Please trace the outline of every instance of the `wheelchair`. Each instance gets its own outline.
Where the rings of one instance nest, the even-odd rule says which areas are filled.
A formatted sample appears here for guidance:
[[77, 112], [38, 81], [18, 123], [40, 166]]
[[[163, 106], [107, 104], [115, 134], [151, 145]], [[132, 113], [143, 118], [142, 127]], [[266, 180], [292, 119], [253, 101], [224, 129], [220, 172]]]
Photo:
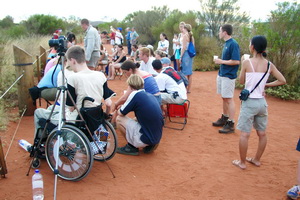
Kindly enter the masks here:
[[[65, 180], [78, 181], [82, 179], [88, 175], [92, 167], [94, 160], [99, 161], [106, 161], [112, 159], [116, 153], [117, 145], [117, 136], [115, 130], [108, 120], [109, 117], [104, 114], [101, 106], [90, 108], [83, 107], [85, 100], [93, 101], [93, 98], [85, 97], [82, 103], [82, 108], [80, 109], [80, 113], [84, 120], [76, 120], [76, 123], [64, 123], [59, 132], [58, 128], [48, 120], [42, 119], [39, 123], [44, 126], [37, 131], [32, 148], [29, 156], [33, 158], [31, 165], [32, 168], [38, 168], [40, 165], [41, 159], [46, 159], [51, 169], [55, 172], [56, 163], [58, 163], [58, 176]], [[99, 149], [95, 151], [95, 147]], [[59, 156], [57, 157], [57, 152]]]

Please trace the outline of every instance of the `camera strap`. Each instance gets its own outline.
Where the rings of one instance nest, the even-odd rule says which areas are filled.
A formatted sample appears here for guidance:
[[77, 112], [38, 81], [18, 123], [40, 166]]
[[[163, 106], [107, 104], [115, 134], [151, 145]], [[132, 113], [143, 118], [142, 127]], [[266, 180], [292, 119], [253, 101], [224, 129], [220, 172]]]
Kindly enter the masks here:
[[269, 69], [270, 63], [268, 60], [268, 64], [266, 72], [264, 74], [260, 80], [256, 85], [250, 92], [251, 93], [255, 90], [264, 78], [266, 75]]

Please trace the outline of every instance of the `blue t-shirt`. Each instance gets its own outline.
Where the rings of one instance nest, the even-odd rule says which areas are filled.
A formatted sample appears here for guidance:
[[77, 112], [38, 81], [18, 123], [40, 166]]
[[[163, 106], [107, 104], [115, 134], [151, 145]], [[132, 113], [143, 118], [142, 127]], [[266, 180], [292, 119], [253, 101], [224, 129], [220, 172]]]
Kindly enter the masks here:
[[150, 76], [145, 76], [143, 77], [144, 81], [144, 87], [145, 91], [151, 94], [156, 94], [161, 91], [159, 89], [157, 83], [152, 75], [148, 75]]
[[130, 41], [131, 37], [130, 39], [131, 31], [128, 31], [126, 37], [127, 41]]
[[[44, 87], [51, 88], [57, 87], [57, 78], [58, 74], [61, 70], [61, 66], [62, 67], [59, 63], [56, 68], [56, 65], [49, 69], [49, 70], [43, 77], [38, 84], [37, 87], [42, 88]], [[53, 74], [53, 78], [52, 80], [52, 76]], [[53, 79], [53, 83], [52, 81]]]
[[161, 109], [159, 104], [153, 95], [149, 94], [142, 89], [137, 91], [133, 91], [129, 96], [125, 103], [121, 106], [120, 112], [124, 115], [128, 114], [129, 112], [134, 111], [134, 112], [139, 124], [141, 125], [140, 133], [142, 133], [140, 140], [144, 143], [150, 145], [154, 145], [159, 143], [162, 136], [162, 130], [164, 122], [163, 121], [163, 117]]
[[[225, 42], [222, 54], [222, 60], [240, 60], [240, 49], [238, 43], [232, 38]], [[233, 79], [237, 78], [237, 73], [239, 66], [240, 65], [229, 65], [221, 64], [219, 72], [219, 76], [223, 77], [227, 77], [231, 79]]]

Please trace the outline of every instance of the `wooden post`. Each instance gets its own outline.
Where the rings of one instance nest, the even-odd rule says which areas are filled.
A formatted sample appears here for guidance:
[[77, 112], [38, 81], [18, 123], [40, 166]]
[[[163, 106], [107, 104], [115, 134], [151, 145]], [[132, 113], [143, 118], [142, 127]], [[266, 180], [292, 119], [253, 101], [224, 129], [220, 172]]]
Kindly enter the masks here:
[[38, 54], [36, 57], [36, 63], [37, 73], [38, 83], [41, 79], [40, 65], [40, 60]]
[[18, 47], [14, 45], [13, 44], [14, 59], [15, 63], [16, 75], [17, 78], [23, 75], [23, 77], [19, 80], [18, 85], [18, 96], [19, 112], [20, 116], [23, 112], [25, 108], [27, 108], [26, 112], [23, 114], [26, 116], [32, 116], [34, 113], [35, 108], [36, 110], [36, 105], [33, 105], [33, 102], [29, 93], [28, 89], [34, 86], [34, 76], [33, 69], [32, 56], [23, 50]]
[[4, 155], [2, 146], [1, 137], [0, 138], [0, 175], [3, 177], [5, 177], [5, 174], [7, 174], [7, 169]]
[[40, 47], [40, 65], [41, 69], [40, 67], [42, 73], [40, 74], [43, 76], [46, 65], [47, 57], [47, 53], [45, 48], [41, 46]]

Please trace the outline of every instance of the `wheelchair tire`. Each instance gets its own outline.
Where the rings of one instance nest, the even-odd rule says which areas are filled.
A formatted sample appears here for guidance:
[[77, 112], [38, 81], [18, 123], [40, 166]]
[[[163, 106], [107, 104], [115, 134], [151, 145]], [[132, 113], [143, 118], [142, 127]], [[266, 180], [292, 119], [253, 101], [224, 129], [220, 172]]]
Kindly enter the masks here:
[[[61, 129], [61, 134], [59, 142], [57, 140], [57, 128], [51, 131], [47, 139], [46, 144], [46, 158], [50, 168], [54, 171], [57, 160], [58, 160], [58, 176], [66, 180], [77, 181], [82, 179], [87, 176], [91, 169], [93, 164], [93, 158], [88, 139], [83, 132], [76, 127], [71, 125], [64, 125]], [[59, 149], [59, 158], [56, 158], [56, 154]]]
[[101, 161], [108, 160], [112, 159], [116, 153], [118, 141], [117, 140], [117, 136], [116, 132], [111, 123], [110, 123], [106, 120], [104, 120], [104, 125], [105, 129], [109, 132], [109, 137], [108, 135], [106, 151], [104, 154], [98, 154], [94, 155], [94, 159], [97, 161]]

